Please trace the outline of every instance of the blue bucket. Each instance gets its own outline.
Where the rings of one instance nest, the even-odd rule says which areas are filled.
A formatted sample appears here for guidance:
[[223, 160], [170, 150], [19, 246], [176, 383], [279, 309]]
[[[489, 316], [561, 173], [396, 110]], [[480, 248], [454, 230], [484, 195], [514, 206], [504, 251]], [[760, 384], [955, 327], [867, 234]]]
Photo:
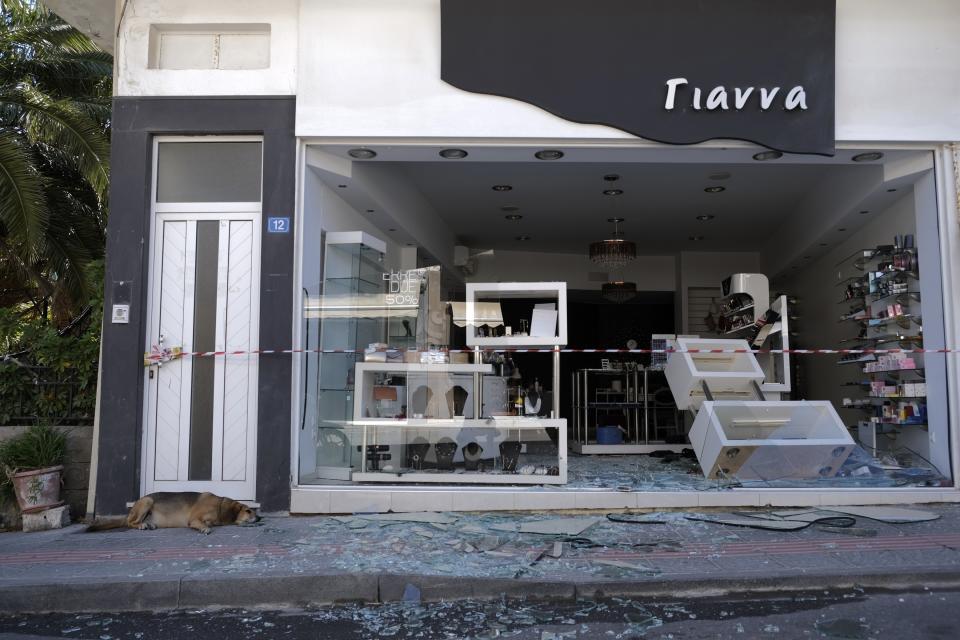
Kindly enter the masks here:
[[597, 426], [597, 444], [614, 445], [623, 443], [623, 434], [621, 430], [618, 426]]

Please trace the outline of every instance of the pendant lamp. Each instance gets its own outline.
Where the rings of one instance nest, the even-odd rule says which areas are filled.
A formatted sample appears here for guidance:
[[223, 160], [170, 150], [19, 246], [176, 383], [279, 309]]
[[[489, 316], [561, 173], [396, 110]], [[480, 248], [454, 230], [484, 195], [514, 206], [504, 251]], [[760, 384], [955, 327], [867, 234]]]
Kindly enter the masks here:
[[591, 261], [609, 270], [613, 270], [622, 267], [637, 258], [636, 243], [622, 238], [618, 228], [619, 223], [625, 220], [622, 218], [611, 218], [607, 221], [613, 223], [615, 228], [612, 238], [591, 243], [589, 247], [589, 256]]
[[635, 283], [631, 282], [617, 281], [602, 284], [601, 294], [604, 299], [617, 303], [623, 303], [633, 298], [637, 295], [637, 288]]

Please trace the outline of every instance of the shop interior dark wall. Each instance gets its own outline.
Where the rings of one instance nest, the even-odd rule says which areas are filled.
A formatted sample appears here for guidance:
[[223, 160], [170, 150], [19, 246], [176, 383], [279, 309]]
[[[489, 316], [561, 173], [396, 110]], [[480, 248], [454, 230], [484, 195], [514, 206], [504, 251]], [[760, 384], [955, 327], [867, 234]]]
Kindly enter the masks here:
[[[675, 313], [674, 292], [640, 292], [636, 298], [624, 303], [612, 303], [602, 298], [599, 291], [569, 290], [568, 295], [568, 347], [575, 349], [625, 349], [630, 339], [636, 340], [639, 349], [650, 348], [651, 334], [673, 333]], [[600, 368], [602, 358], [649, 365], [649, 355], [617, 354], [574, 354], [561, 354], [560, 390], [561, 396], [561, 417], [569, 418], [572, 371], [585, 368]], [[527, 384], [537, 378], [548, 387], [552, 378], [552, 357], [548, 354], [515, 354], [514, 358]], [[509, 315], [509, 303], [503, 302], [505, 318]]]

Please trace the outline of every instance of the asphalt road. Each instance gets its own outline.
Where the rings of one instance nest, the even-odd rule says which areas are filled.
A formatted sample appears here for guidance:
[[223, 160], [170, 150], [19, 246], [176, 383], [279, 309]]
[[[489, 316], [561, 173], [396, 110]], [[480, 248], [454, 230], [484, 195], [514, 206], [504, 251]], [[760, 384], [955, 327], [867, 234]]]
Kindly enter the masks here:
[[616, 599], [557, 603], [513, 601], [417, 604], [412, 602], [384, 605], [352, 605], [306, 610], [257, 611], [237, 610], [102, 614], [56, 614], [0, 617], [0, 639], [63, 638], [90, 640], [205, 638], [243, 638], [342, 639], [373, 638], [466, 639], [513, 638], [526, 640], [658, 638], [669, 639], [708, 638], [828, 638], [844, 640], [893, 639], [960, 639], [960, 592], [868, 593], [857, 589], [749, 597], [715, 598], [681, 602]]

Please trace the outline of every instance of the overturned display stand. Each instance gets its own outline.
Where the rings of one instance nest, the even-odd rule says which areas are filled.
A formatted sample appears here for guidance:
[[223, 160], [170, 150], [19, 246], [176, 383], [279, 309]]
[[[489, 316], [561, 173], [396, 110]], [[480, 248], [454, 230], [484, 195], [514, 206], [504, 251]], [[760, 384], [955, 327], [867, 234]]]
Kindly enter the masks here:
[[705, 475], [711, 478], [735, 478], [741, 480], [807, 479], [834, 476], [855, 446], [852, 437], [829, 401], [766, 401], [760, 386], [765, 375], [745, 340], [678, 339], [679, 352], [670, 355], [666, 369], [667, 379], [678, 407], [693, 410], [697, 416], [688, 436]]

